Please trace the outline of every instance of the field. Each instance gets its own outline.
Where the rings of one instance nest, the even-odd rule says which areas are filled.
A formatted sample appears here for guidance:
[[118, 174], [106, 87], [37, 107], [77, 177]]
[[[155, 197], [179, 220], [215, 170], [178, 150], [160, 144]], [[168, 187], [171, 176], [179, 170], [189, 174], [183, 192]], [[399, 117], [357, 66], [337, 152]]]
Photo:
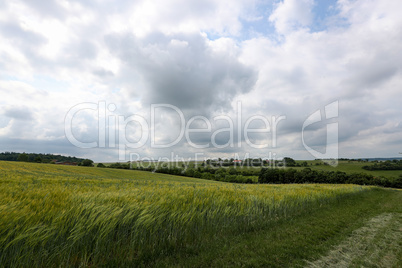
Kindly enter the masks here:
[[[401, 191], [351, 185], [257, 185], [233, 184], [137, 171], [14, 162], [0, 162], [0, 267], [79, 267], [118, 266], [122, 267], [143, 266], [263, 266], [287, 266], [312, 264], [316, 261], [325, 262], [325, 254], [329, 255], [333, 246], [350, 237], [355, 229], [363, 228], [370, 218], [385, 214], [381, 233], [390, 234], [386, 231], [391, 228], [391, 238], [401, 234]], [[397, 261], [401, 255], [400, 240], [396, 242], [380, 237], [373, 237], [379, 241], [390, 244], [393, 249], [390, 264], [399, 265]], [[379, 255], [384, 253], [380, 250], [374, 249]]]
[[[387, 170], [371, 171], [362, 169], [363, 166], [374, 164], [370, 162], [344, 161], [339, 161], [337, 166], [335, 167], [328, 165], [322, 165], [320, 160], [315, 160], [313, 161], [306, 161], [308, 163], [308, 167], [315, 170], [334, 171], [340, 171], [348, 173], [366, 173], [375, 176], [393, 177], [397, 177], [402, 174], [402, 170]], [[294, 169], [303, 169], [301, 166]], [[304, 162], [304, 161], [296, 161], [299, 163]], [[317, 163], [320, 164], [321, 165], [317, 165]]]
[[[345, 172], [349, 174], [354, 173], [366, 173], [377, 177], [381, 176], [388, 177], [397, 177], [402, 174], [402, 170], [388, 170], [370, 171], [361, 168], [364, 166], [374, 164], [371, 162], [345, 161], [346, 160], [338, 161], [338, 166], [324, 165], [321, 160], [306, 160], [308, 161], [300, 160], [295, 161], [300, 164], [307, 161], [307, 166], [305, 167], [289, 167], [299, 170], [301, 170], [307, 167], [310, 168], [313, 170], [334, 171], [338, 171]], [[165, 165], [170, 166], [174, 166], [181, 167], [187, 164], [189, 168], [194, 168], [202, 166], [202, 162], [195, 162], [193, 161], [188, 163], [181, 162], [165, 163]], [[154, 163], [146, 163], [148, 162], [141, 163], [133, 162], [132, 167], [135, 168], [139, 166], [143, 166], [146, 167], [150, 166], [155, 168], [157, 166], [161, 166], [164, 164], [162, 162]], [[256, 170], [260, 170], [262, 167], [257, 167], [237, 166], [236, 169], [245, 170], [249, 169]], [[107, 163], [106, 166], [111, 166], [109, 165], [113, 163]]]

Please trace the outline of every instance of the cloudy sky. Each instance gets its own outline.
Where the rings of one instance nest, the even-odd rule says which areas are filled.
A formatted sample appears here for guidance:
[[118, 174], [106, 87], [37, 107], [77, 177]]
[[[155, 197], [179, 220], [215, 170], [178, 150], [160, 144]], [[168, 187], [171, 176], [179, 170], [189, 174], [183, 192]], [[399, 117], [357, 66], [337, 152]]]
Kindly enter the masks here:
[[299, 159], [312, 159], [327, 155], [334, 147], [339, 157], [355, 158], [366, 157], [397, 157], [402, 150], [402, 3], [395, 0], [274, 0], [202, 1], [183, 0], [117, 1], [84, 0], [70, 1], [0, 0], [0, 151], [51, 153], [87, 157], [97, 161], [116, 161], [133, 153], [138, 157], [171, 157], [171, 153], [184, 157], [242, 157], [247, 154], [252, 157], [289, 156]]

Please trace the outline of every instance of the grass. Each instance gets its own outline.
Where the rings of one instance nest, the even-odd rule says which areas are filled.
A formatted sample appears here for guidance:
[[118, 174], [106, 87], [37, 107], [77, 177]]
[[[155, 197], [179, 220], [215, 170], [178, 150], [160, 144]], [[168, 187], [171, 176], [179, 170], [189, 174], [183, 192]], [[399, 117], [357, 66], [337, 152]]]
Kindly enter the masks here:
[[[400, 216], [402, 212], [402, 191], [390, 190], [376, 188], [376, 189], [346, 198], [335, 204], [320, 207], [308, 213], [270, 223], [263, 229], [227, 237], [211, 242], [200, 250], [196, 252], [184, 252], [178, 255], [154, 261], [162, 266], [189, 267], [223, 267], [234, 266], [257, 267], [298, 267], [307, 266], [313, 262], [327, 258], [333, 250], [338, 248], [349, 241], [365, 238], [360, 231], [360, 236], [355, 236], [356, 232], [367, 225], [371, 219], [385, 215], [393, 215], [391, 220], [380, 228], [376, 233], [367, 249], [360, 247], [360, 255], [353, 259], [351, 267], [384, 267], [383, 260], [387, 261], [386, 267], [402, 267], [402, 241], [396, 239], [401, 236], [402, 228]], [[336, 257], [332, 256], [332, 261], [340, 261]], [[346, 247], [346, 251], [355, 249]], [[372, 256], [373, 251], [376, 255]]]
[[62, 180], [66, 180], [70, 178], [77, 179], [81, 179], [101, 181], [113, 179], [127, 179], [139, 181], [143, 180], [154, 181], [163, 181], [180, 182], [184, 183], [188, 182], [195, 183], [204, 183], [206, 181], [187, 177], [180, 177], [163, 174], [155, 174], [148, 172], [144, 172], [133, 170], [99, 168], [93, 168], [74, 166], [70, 166], [47, 164], [38, 164], [30, 163], [12, 162], [0, 161], [0, 175], [3, 179], [9, 177], [17, 177], [23, 179], [29, 177], [44, 180], [48, 179], [53, 180], [56, 178]]
[[367, 221], [366, 225], [356, 230], [344, 241], [333, 249], [326, 255], [313, 262], [308, 263], [308, 267], [374, 267], [381, 263], [383, 267], [391, 267], [396, 264], [398, 259], [396, 250], [402, 246], [402, 230], [399, 229], [402, 225], [402, 214], [398, 213], [383, 213]]
[[[307, 161], [308, 167], [314, 170], [331, 171], [341, 171], [349, 174], [352, 173], [366, 173], [378, 177], [382, 176], [385, 177], [398, 177], [402, 174], [402, 170], [386, 170], [370, 171], [361, 168], [364, 166], [374, 164], [370, 162], [344, 161], [338, 161], [338, 165], [334, 167], [330, 165], [323, 165], [323, 162], [320, 160], [306, 160], [308, 161], [300, 160], [295, 161], [300, 164]], [[262, 168], [260, 167], [235, 166], [236, 169], [245, 170], [259, 170]], [[200, 167], [202, 163], [193, 161], [188, 163], [190, 168]], [[157, 166], [160, 167], [164, 164], [161, 162], [155, 163], [144, 163], [146, 168], [149, 164], [153, 167]], [[166, 165], [171, 166], [176, 166], [182, 168], [183, 162], [179, 162], [177, 163], [165, 163]], [[300, 171], [307, 167], [291, 167]], [[133, 167], [135, 168], [142, 165], [134, 162]], [[104, 165], [109, 166], [110, 164], [109, 162]], [[229, 167], [223, 167], [228, 169]]]
[[[327, 212], [321, 208], [335, 208], [345, 200], [355, 200], [379, 191], [388, 192], [374, 188], [351, 185], [245, 185], [225, 183], [137, 171], [10, 162], [0, 162], [0, 264], [6, 267], [59, 267], [118, 266], [122, 267], [155, 265], [208, 266], [223, 266], [241, 264], [246, 260], [245, 265], [272, 263], [283, 264], [281, 259], [291, 249], [296, 249], [295, 235], [283, 240], [281, 236], [271, 237], [289, 231], [281, 228], [297, 219], [296, 223], [303, 222], [302, 216], [314, 215], [318, 211]], [[283, 249], [272, 259], [270, 250], [254, 259], [255, 251], [246, 248], [267, 247], [273, 241], [262, 240], [270, 237]], [[303, 241], [305, 246], [315, 246], [312, 240]], [[294, 258], [308, 256], [298, 253]], [[236, 251], [236, 240], [241, 248]], [[224, 257], [221, 262], [218, 252]], [[233, 253], [241, 254], [234, 258]], [[271, 233], [276, 228], [279, 232]]]
[[[368, 162], [344, 161], [339, 161], [337, 166], [335, 167], [328, 165], [316, 165], [316, 163], [320, 163], [322, 161], [313, 160], [315, 161], [305, 161], [309, 164], [308, 167], [314, 170], [333, 171], [340, 171], [348, 173], [365, 173], [370, 174], [377, 177], [381, 176], [388, 177], [397, 177], [402, 174], [402, 170], [386, 170], [370, 171], [362, 169], [362, 167], [367, 165], [371, 165], [373, 163]], [[294, 168], [297, 169], [302, 169], [305, 167], [297, 167], [299, 168]], [[299, 162], [305, 162], [303, 161], [296, 161]]]

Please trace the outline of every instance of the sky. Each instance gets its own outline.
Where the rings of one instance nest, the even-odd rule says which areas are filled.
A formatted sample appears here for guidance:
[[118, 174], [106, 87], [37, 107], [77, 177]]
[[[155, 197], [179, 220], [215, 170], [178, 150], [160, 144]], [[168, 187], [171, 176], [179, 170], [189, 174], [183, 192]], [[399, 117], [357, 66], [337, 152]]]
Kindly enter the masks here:
[[398, 157], [402, 150], [402, 2], [394, 0], [282, 0], [271, 0], [195, 1], [190, 0], [106, 1], [97, 0], [55, 1], [24, 0], [0, 1], [0, 151], [47, 153], [70, 155], [106, 162], [181, 157], [186, 159], [259, 157], [264, 158], [292, 157], [296, 159]]

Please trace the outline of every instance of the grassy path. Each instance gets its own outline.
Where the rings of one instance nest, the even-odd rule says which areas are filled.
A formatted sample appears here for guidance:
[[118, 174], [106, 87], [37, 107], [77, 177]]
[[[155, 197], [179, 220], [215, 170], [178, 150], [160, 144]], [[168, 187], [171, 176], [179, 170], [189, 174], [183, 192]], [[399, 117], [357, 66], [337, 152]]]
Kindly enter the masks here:
[[308, 267], [397, 267], [398, 258], [397, 254], [402, 245], [402, 214], [396, 213], [383, 213], [369, 220], [365, 226], [354, 231], [352, 235], [332, 250], [326, 255], [316, 261], [309, 263]]
[[[402, 211], [402, 191], [394, 190], [379, 189], [346, 199], [334, 205], [326, 206], [318, 209], [313, 212], [271, 224], [264, 229], [235, 236], [221, 237], [204, 245], [201, 251], [196, 252], [189, 250], [178, 255], [156, 260], [153, 265], [159, 266], [194, 267], [226, 267], [230, 266], [243, 267], [302, 267], [309, 264], [322, 261], [328, 256], [332, 257], [338, 261], [345, 261], [346, 254], [335, 256], [332, 250], [337, 247], [341, 247], [361, 238], [358, 236], [367, 235], [365, 242], [353, 249], [361, 255], [348, 261], [352, 267], [375, 267], [380, 266], [384, 263], [384, 267], [402, 267], [402, 255], [401, 240], [396, 238], [396, 234], [400, 236], [400, 227]], [[376, 230], [371, 234], [370, 230]], [[370, 258], [365, 257], [370, 254]]]

